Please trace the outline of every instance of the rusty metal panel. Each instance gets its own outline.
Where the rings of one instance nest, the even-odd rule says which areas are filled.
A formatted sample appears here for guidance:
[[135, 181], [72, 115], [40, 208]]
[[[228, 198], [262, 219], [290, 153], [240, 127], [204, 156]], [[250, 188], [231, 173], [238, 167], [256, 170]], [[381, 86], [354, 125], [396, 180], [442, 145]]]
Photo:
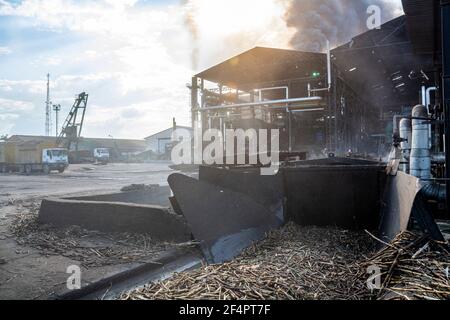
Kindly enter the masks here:
[[282, 221], [278, 218], [265, 207], [244, 194], [179, 174], [173, 174], [167, 179], [182, 212], [191, 229], [195, 239], [201, 242], [201, 248], [209, 263], [221, 263], [232, 259], [256, 241], [263, 239], [268, 231], [281, 226]]
[[264, 206], [277, 215], [280, 219], [284, 219], [284, 201], [285, 203], [283, 176], [281, 172], [272, 176], [262, 176], [260, 168], [233, 168], [229, 169], [207, 166], [200, 166], [199, 173], [199, 180], [207, 182], [236, 192], [243, 193]]
[[287, 218], [301, 225], [334, 226], [349, 229], [376, 229], [379, 224], [380, 201], [385, 182], [385, 175], [384, 168], [378, 165], [313, 165], [311, 166], [300, 166], [283, 169], [287, 202]]
[[380, 226], [380, 236], [383, 240], [388, 241], [392, 240], [401, 232], [407, 230], [415, 200], [420, 188], [419, 179], [417, 178], [402, 172], [398, 172], [397, 176], [389, 176], [388, 179], [381, 210], [382, 210], [382, 218]]

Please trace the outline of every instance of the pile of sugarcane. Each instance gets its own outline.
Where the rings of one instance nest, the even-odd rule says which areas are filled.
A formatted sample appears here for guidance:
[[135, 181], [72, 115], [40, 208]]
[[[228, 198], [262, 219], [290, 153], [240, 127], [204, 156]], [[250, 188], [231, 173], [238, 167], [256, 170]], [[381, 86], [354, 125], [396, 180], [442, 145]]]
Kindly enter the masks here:
[[[170, 279], [143, 287], [130, 292], [123, 293], [120, 298], [125, 300], [196, 299], [220, 300], [255, 299], [274, 300], [347, 299], [355, 300], [380, 299], [450, 299], [449, 277], [449, 256], [444, 244], [440, 244], [430, 241], [427, 237], [407, 232], [400, 235], [382, 250], [377, 252], [379, 241], [371, 234], [323, 228], [306, 228], [290, 224], [283, 229], [270, 233], [265, 240], [248, 249], [239, 257], [233, 261], [225, 264], [204, 266], [197, 270], [176, 274]], [[374, 266], [381, 271], [374, 279], [368, 271]], [[374, 280], [377, 276], [379, 280], [379, 287], [373, 287]]]
[[128, 263], [140, 261], [148, 257], [152, 257], [173, 247], [174, 244], [161, 242], [153, 239], [150, 235], [129, 233], [105, 233], [88, 230], [75, 226], [64, 228], [55, 228], [49, 225], [41, 225], [38, 221], [38, 215], [37, 211], [40, 206], [34, 206], [27, 208], [23, 207], [23, 213], [16, 216], [9, 229], [14, 236], [18, 245], [28, 246], [38, 250], [39, 253], [45, 256], [54, 256], [58, 255], [66, 257], [79, 262], [84, 268], [89, 268]]
[[377, 298], [382, 299], [392, 299], [411, 300], [415, 299], [436, 300], [446, 300], [450, 299], [450, 254], [448, 245], [444, 243], [439, 243], [431, 240], [426, 236], [409, 232], [404, 232], [382, 250], [376, 254], [361, 266], [368, 267], [373, 266], [381, 270], [379, 285], [377, 292]]
[[229, 263], [206, 266], [194, 271], [177, 274], [172, 278], [122, 295], [120, 299], [208, 299], [212, 300], [221, 299], [274, 299], [278, 300], [293, 299], [297, 300], [306, 299], [359, 299], [370, 294], [361, 273], [360, 267], [354, 262], [373, 251], [374, 247], [370, 237], [364, 233], [358, 233], [336, 229], [314, 228], [304, 228], [290, 224], [281, 230], [271, 232], [265, 240], [246, 250], [240, 257]]

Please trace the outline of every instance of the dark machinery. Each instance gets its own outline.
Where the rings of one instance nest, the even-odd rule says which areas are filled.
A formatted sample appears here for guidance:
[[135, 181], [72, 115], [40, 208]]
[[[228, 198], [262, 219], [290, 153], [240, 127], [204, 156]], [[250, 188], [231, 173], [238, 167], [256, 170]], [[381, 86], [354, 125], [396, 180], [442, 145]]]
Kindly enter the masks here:
[[60, 135], [58, 136], [57, 143], [58, 145], [62, 145], [70, 151], [73, 144], [75, 145], [74, 149], [75, 159], [73, 159], [76, 163], [77, 159], [79, 138], [80, 139], [83, 127], [88, 100], [89, 95], [84, 92], [79, 94], [76, 98], [74, 103], [62, 127]]

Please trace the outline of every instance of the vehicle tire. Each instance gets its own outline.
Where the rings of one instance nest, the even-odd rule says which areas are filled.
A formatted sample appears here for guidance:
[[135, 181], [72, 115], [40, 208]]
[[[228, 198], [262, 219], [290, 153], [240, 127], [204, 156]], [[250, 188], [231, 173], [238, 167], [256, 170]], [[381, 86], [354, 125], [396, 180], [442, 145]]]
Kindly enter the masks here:
[[44, 165], [43, 168], [43, 173], [47, 175], [50, 174], [50, 167], [48, 165]]
[[26, 165], [25, 168], [25, 172], [28, 176], [29, 175], [32, 173], [32, 166], [30, 165]]
[[58, 170], [58, 171], [60, 174], [64, 173], [65, 169], [66, 168], [61, 168], [59, 169]]

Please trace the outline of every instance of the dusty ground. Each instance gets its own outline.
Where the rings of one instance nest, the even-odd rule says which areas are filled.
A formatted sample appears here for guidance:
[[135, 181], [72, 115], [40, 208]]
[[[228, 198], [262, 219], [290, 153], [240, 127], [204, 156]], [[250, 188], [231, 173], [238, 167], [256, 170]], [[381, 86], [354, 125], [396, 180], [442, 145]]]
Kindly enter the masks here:
[[63, 174], [53, 173], [47, 176], [38, 174], [29, 176], [14, 174], [0, 174], [0, 204], [10, 203], [14, 201], [25, 199], [64, 195], [78, 194], [82, 193], [89, 194], [93, 192], [100, 193], [107, 191], [113, 192], [120, 190], [121, 187], [131, 184], [156, 184], [167, 185], [167, 177], [172, 171], [169, 167], [169, 163], [153, 163], [151, 164], [109, 164], [106, 166], [98, 166], [89, 164], [77, 165], [71, 165]]
[[[82, 165], [71, 165], [63, 175], [55, 173], [48, 176], [40, 175], [27, 175], [0, 174], [0, 299], [45, 299], [51, 297], [65, 289], [68, 276], [66, 272], [68, 266], [79, 264], [82, 268], [82, 284], [85, 285], [104, 276], [112, 274], [143, 263], [145, 259], [134, 259], [122, 262], [119, 253], [119, 261], [112, 259], [113, 263], [85, 263], [85, 257], [78, 255], [78, 250], [60, 253], [56, 250], [50, 250], [42, 245], [38, 245], [33, 242], [49, 240], [58, 241], [62, 235], [49, 230], [44, 230], [45, 240], [39, 239], [29, 231], [18, 233], [13, 231], [19, 217], [34, 213], [41, 199], [51, 196], [91, 195], [112, 192], [117, 192], [124, 186], [132, 184], [154, 184], [167, 185], [167, 176], [173, 172], [166, 163], [156, 163], [154, 164], [110, 164], [106, 166]], [[90, 253], [88, 258], [92, 260], [95, 255], [113, 254], [117, 256], [117, 252], [125, 251], [122, 256], [127, 257], [126, 251], [131, 249], [120, 247], [120, 243], [126, 235], [116, 237], [94, 234], [87, 234], [81, 230], [66, 230], [72, 243], [66, 241], [63, 245], [75, 248], [88, 247]], [[148, 259], [153, 259], [159, 254], [157, 250], [150, 250]], [[113, 247], [112, 254], [105, 248]]]

